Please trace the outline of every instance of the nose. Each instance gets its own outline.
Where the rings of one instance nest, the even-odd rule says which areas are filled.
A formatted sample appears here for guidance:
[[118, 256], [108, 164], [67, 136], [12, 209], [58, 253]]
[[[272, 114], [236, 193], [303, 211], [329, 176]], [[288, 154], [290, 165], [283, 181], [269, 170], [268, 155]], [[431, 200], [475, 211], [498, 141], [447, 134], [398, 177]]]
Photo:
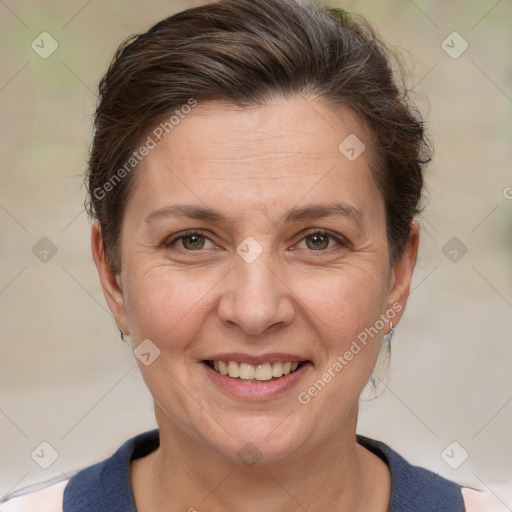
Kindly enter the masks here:
[[218, 316], [223, 323], [231, 327], [236, 326], [249, 335], [260, 335], [271, 329], [285, 326], [291, 323], [295, 312], [293, 305], [293, 295], [283, 273], [273, 261], [271, 255], [264, 252], [254, 261], [249, 263], [237, 255], [233, 267], [222, 282], [224, 286], [218, 308]]

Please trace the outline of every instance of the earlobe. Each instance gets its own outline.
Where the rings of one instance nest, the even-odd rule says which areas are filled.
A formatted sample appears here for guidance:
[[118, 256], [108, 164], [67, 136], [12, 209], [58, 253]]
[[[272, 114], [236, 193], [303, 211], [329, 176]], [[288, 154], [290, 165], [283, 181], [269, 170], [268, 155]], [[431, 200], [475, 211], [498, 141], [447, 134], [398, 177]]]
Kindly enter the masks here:
[[109, 308], [113, 315], [119, 329], [125, 334], [129, 333], [124, 304], [124, 297], [122, 287], [122, 282], [120, 273], [115, 273], [109, 263], [105, 249], [100, 222], [96, 220], [93, 224], [91, 230], [91, 246], [93, 258], [99, 275], [104, 295]]

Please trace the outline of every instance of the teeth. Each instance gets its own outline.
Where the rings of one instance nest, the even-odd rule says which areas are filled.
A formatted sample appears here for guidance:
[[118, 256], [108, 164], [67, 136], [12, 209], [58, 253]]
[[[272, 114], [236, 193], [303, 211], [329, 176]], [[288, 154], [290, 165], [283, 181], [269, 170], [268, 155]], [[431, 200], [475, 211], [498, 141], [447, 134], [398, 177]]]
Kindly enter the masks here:
[[228, 375], [233, 378], [236, 378], [240, 377], [240, 371], [239, 366], [236, 362], [230, 361], [228, 364]]
[[232, 378], [239, 378], [245, 380], [270, 381], [273, 378], [278, 378], [293, 372], [299, 367], [299, 362], [284, 362], [266, 363], [258, 365], [254, 365], [246, 363], [239, 363], [235, 361], [213, 361], [213, 366], [216, 371], [223, 375], [227, 375]]
[[256, 368], [254, 378], [257, 380], [266, 381], [264, 380], [269, 380], [272, 378], [273, 374], [272, 367], [270, 363], [263, 363], [265, 364], [258, 365]]
[[252, 364], [243, 363], [239, 365], [240, 374], [240, 378], [242, 379], [251, 380], [249, 379], [254, 379], [255, 372], [255, 368]]
[[272, 373], [273, 377], [281, 377], [283, 374], [283, 363], [281, 362], [277, 362], [273, 364]]
[[219, 371], [222, 375], [226, 375], [228, 374], [228, 370], [227, 365], [224, 361], [219, 361]]

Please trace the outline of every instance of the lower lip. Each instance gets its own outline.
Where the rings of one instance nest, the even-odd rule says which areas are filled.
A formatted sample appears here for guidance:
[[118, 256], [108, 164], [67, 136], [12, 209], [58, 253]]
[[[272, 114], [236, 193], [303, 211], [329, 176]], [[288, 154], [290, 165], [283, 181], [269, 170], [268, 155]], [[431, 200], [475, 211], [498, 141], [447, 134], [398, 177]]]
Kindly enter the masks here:
[[208, 376], [216, 385], [229, 394], [238, 398], [250, 400], [266, 400], [275, 398], [284, 394], [290, 390], [296, 385], [309, 369], [313, 365], [309, 362], [304, 363], [294, 372], [283, 376], [277, 379], [269, 381], [253, 382], [244, 382], [239, 379], [232, 378], [221, 374], [212, 369], [208, 364], [202, 362], [201, 365], [205, 370]]

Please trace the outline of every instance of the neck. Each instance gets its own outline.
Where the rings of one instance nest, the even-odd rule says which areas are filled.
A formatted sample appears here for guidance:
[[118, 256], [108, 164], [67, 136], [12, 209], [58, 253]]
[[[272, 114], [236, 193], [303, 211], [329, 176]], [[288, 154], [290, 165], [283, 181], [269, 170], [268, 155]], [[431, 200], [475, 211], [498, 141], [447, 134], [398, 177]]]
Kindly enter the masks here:
[[334, 508], [338, 511], [358, 512], [363, 510], [386, 511], [389, 500], [391, 482], [388, 468], [378, 457], [356, 443], [357, 409], [350, 417], [333, 435], [315, 447], [299, 449], [294, 455], [282, 461], [270, 463], [258, 463], [251, 467], [225, 459], [202, 442], [185, 435], [182, 431], [169, 424], [168, 418], [157, 409], [157, 420], [160, 427], [160, 448], [151, 454], [132, 463], [132, 484], [138, 512], [161, 512], [213, 510], [227, 512], [258, 512], [262, 510], [269, 512], [297, 509], [313, 512]]

